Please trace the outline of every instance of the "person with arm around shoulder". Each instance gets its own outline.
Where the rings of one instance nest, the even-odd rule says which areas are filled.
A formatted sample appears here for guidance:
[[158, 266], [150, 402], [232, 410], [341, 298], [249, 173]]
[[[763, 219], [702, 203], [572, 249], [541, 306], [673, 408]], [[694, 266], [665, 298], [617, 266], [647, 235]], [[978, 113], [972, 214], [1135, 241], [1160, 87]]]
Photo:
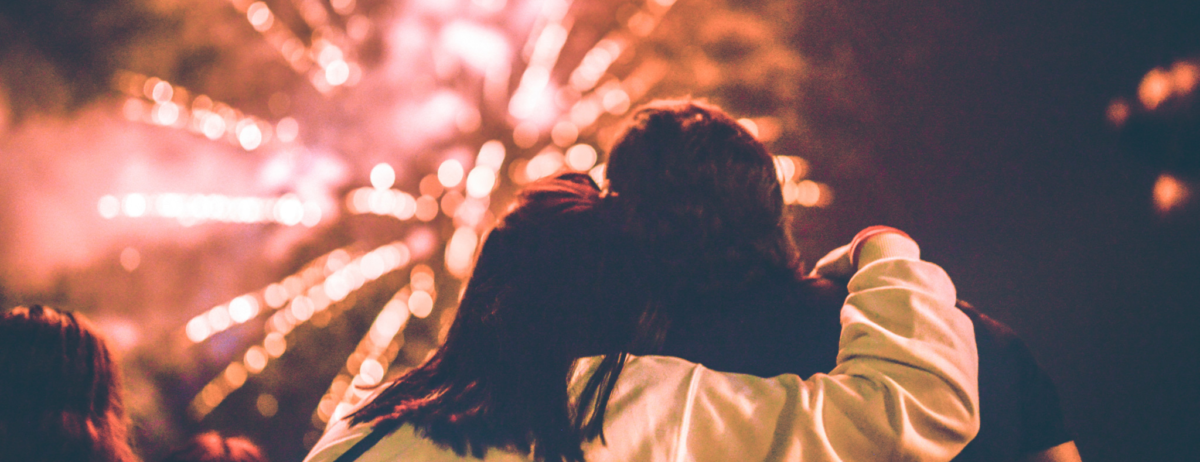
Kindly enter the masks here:
[[606, 269], [609, 233], [597, 211], [599, 188], [585, 175], [566, 175], [536, 183], [520, 195], [517, 205], [487, 237], [444, 345], [426, 362], [364, 400], [347, 417], [334, 420], [308, 456], [306, 462], [383, 461], [701, 461], [950, 460], [975, 434], [979, 426], [975, 348], [970, 321], [954, 307], [955, 287], [940, 267], [920, 260], [916, 244], [888, 247], [895, 252], [876, 252], [880, 236], [862, 240], [862, 257], [844, 264], [853, 272], [842, 316], [843, 330], [837, 369], [805, 380], [791, 374], [770, 378], [716, 372], [678, 358], [628, 354], [644, 333], [644, 307], [615, 304], [619, 294], [604, 290], [623, 275]]

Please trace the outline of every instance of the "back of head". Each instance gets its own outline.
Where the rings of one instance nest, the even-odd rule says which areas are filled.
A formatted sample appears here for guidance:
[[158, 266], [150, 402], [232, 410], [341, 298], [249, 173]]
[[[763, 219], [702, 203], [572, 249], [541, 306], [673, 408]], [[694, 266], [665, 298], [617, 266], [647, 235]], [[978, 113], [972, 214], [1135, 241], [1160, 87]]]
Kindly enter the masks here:
[[709, 294], [742, 290], [768, 276], [791, 273], [797, 260], [783, 224], [784, 203], [772, 156], [758, 140], [736, 121], [716, 107], [692, 101], [658, 101], [636, 110], [611, 150], [606, 171], [615, 206], [624, 212], [621, 225], [631, 236], [645, 244], [642, 254], [654, 260], [650, 266], [666, 275], [661, 283], [687, 285], [677, 288], [679, 293]]
[[0, 445], [3, 449], [2, 456], [17, 460], [44, 461], [126, 461], [135, 459], [128, 445], [118, 369], [105, 343], [92, 326], [78, 314], [32, 305], [13, 309], [0, 315], [0, 397]]
[[186, 444], [168, 455], [162, 462], [266, 462], [266, 459], [256, 445], [246, 438], [238, 437], [225, 438], [216, 432], [206, 432], [194, 437]]
[[[587, 175], [568, 174], [530, 184], [485, 241], [444, 344], [430, 359], [389, 386], [376, 399], [351, 416], [352, 422], [409, 423], [426, 437], [461, 454], [483, 457], [490, 448], [530, 453], [536, 461], [582, 460], [581, 442], [598, 431], [603, 410], [577, 411], [584, 406], [605, 401], [611, 384], [594, 386], [583, 395], [605, 399], [583, 398], [575, 402], [568, 396], [567, 385], [575, 358], [619, 351], [630, 337], [630, 314], [608, 309], [596, 287], [605, 256], [603, 222], [598, 215], [599, 189]], [[609, 363], [610, 376], [615, 380], [620, 368]], [[585, 415], [601, 417], [583, 422]]]

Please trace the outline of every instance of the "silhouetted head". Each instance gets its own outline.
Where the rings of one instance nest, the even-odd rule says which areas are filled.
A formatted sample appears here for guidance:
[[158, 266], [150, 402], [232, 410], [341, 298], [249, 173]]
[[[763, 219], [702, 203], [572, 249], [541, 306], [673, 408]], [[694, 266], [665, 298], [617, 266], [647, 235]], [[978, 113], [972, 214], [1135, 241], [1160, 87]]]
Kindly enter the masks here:
[[773, 159], [762, 143], [736, 121], [716, 107], [693, 101], [656, 101], [636, 110], [610, 150], [606, 173], [613, 202], [625, 215], [619, 220], [624, 230], [645, 244], [644, 251], [655, 269], [671, 276], [663, 281], [668, 284], [687, 283], [679, 292], [727, 292], [741, 290], [767, 275], [793, 272], [796, 265], [796, 255], [784, 226], [784, 203]]
[[53, 461], [131, 461], [135, 459], [128, 445], [119, 370], [107, 346], [91, 324], [77, 314], [36, 305], [11, 309], [0, 316], [0, 449], [8, 460]]
[[[531, 453], [536, 461], [582, 461], [581, 442], [599, 435], [608, 395], [624, 363], [624, 349], [636, 335], [637, 307], [613, 302], [600, 279], [613, 272], [605, 269], [609, 235], [600, 214], [600, 191], [589, 176], [581, 174], [566, 174], [533, 183], [520, 193], [513, 207], [487, 236], [445, 342], [430, 360], [401, 377], [361, 410], [351, 415], [352, 422], [397, 422], [411, 424], [425, 436], [460, 453], [483, 457], [490, 448]], [[608, 354], [578, 400], [568, 397], [567, 386], [575, 358]]]
[[211, 431], [194, 436], [188, 443], [168, 455], [162, 462], [268, 462], [256, 445], [248, 439], [240, 437], [225, 438], [216, 432]]

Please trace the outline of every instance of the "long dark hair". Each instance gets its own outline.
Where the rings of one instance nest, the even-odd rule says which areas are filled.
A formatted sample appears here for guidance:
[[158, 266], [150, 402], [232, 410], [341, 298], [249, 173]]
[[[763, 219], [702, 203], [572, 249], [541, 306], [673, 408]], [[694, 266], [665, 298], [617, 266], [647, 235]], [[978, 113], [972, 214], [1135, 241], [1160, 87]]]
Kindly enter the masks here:
[[621, 227], [630, 237], [644, 244], [643, 253], [661, 277], [659, 291], [692, 294], [702, 299], [711, 294], [740, 292], [768, 278], [795, 274], [799, 259], [784, 225], [784, 203], [774, 161], [762, 143], [736, 121], [717, 107], [698, 102], [665, 100], [649, 103], [632, 114], [610, 151], [606, 173]]
[[[350, 416], [351, 424], [374, 422], [378, 425], [412, 424], [420, 434], [459, 453], [481, 458], [492, 448], [531, 454], [537, 461], [583, 461], [581, 443], [601, 435], [605, 404], [626, 359], [625, 351], [637, 335], [635, 306], [615, 302], [613, 294], [597, 289], [610, 284], [599, 280], [615, 272], [605, 267], [606, 233], [598, 211], [599, 189], [587, 175], [567, 174], [532, 184], [520, 194], [515, 207], [487, 237], [444, 345], [426, 362], [388, 386], [377, 398]], [[566, 389], [575, 358], [606, 355], [578, 398], [573, 401]]]
[[80, 315], [37, 305], [13, 309], [0, 315], [0, 447], [5, 460], [105, 462], [127, 462], [137, 460], [128, 444], [119, 370], [105, 342], [91, 325]]

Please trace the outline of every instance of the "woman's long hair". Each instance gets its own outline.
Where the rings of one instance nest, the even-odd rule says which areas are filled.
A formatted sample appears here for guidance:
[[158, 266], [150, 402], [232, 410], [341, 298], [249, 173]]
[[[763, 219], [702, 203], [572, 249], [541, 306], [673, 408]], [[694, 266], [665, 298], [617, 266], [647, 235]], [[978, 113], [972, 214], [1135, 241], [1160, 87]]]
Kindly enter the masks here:
[[[530, 454], [538, 461], [583, 461], [581, 443], [601, 435], [605, 404], [625, 361], [625, 351], [636, 335], [636, 307], [616, 302], [614, 293], [598, 289], [613, 285], [600, 279], [621, 272], [605, 267], [608, 239], [598, 207], [601, 202], [597, 185], [585, 174], [568, 174], [531, 184], [519, 197], [516, 205], [489, 235], [483, 247], [444, 345], [426, 362], [387, 387], [376, 399], [350, 416], [351, 424], [374, 422], [378, 425], [412, 424], [420, 434], [459, 453], [482, 458], [492, 448]], [[575, 358], [605, 354], [597, 371], [592, 374], [580, 397], [572, 398], [567, 389]]]
[[78, 314], [35, 305], [18, 307], [0, 315], [0, 454], [0, 459], [28, 461], [125, 462], [136, 460], [127, 440], [127, 423], [124, 412], [119, 369], [104, 341], [90, 324]]

